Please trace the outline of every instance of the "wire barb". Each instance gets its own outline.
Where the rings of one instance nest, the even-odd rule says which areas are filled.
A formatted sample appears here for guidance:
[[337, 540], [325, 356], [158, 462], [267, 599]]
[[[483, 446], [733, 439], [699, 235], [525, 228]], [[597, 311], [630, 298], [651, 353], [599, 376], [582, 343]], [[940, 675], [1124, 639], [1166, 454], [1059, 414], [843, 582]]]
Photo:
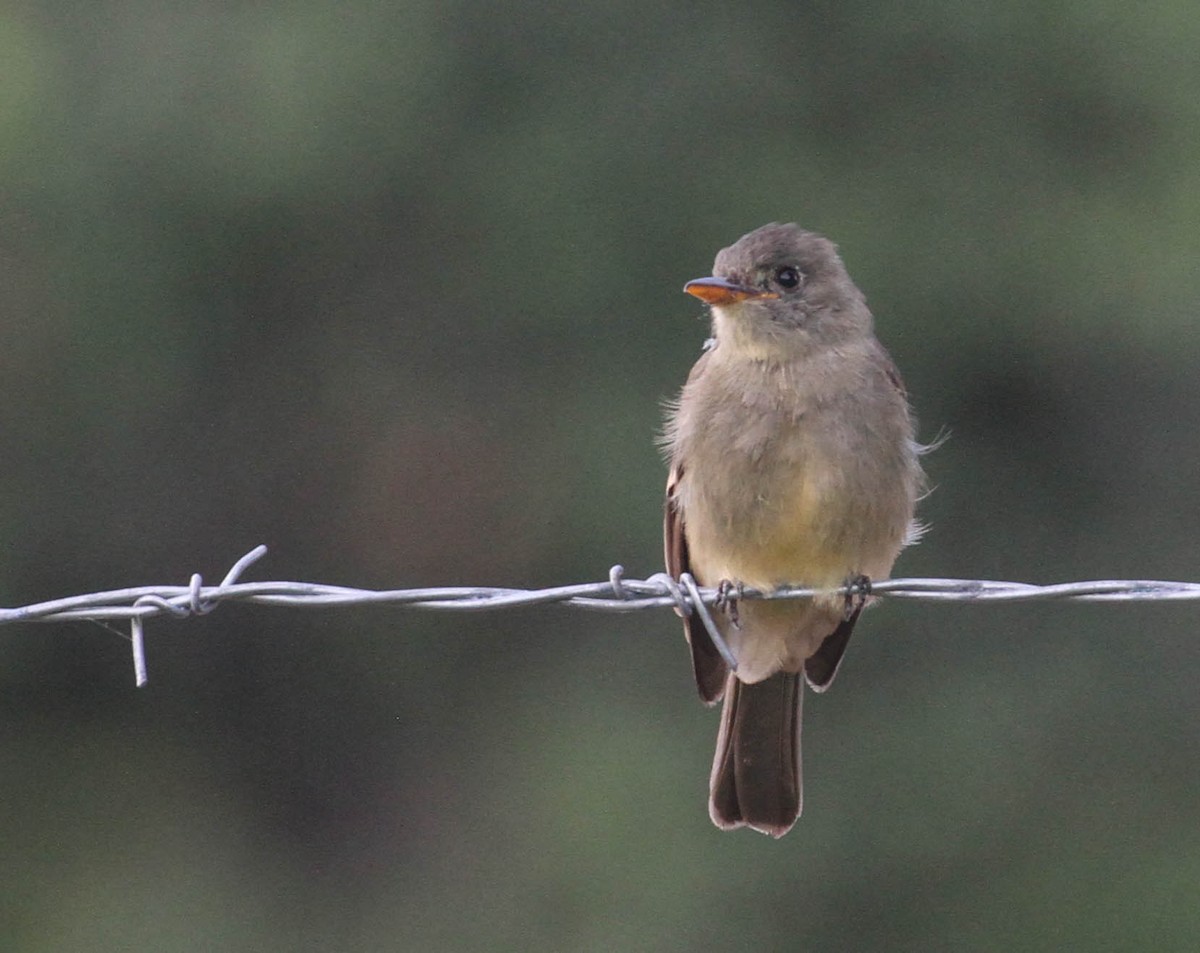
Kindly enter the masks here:
[[[144, 645], [144, 618], [162, 612], [179, 618], [207, 614], [219, 604], [221, 595], [234, 585], [243, 571], [267, 553], [267, 547], [260, 544], [235, 562], [218, 587], [205, 593], [202, 576], [195, 572], [190, 578], [185, 600], [181, 597], [168, 597], [152, 592], [135, 598], [130, 608], [131, 639], [136, 687], [143, 687], [147, 681], [147, 670]], [[85, 615], [78, 615], [74, 618], [90, 618]], [[55, 618], [53, 614], [46, 618]]]
[[[675, 608], [682, 616], [698, 613], [719, 652], [731, 666], [737, 665], [733, 654], [721, 637], [707, 608], [720, 601], [719, 590], [701, 587], [686, 574], [678, 581], [661, 571], [644, 580], [625, 578], [623, 566], [613, 565], [606, 580], [534, 590], [493, 587], [449, 587], [379, 590], [294, 581], [238, 582], [244, 571], [264, 556], [268, 548], [259, 545], [236, 561], [218, 586], [207, 587], [199, 574], [193, 574], [187, 586], [143, 586], [67, 597], [14, 608], [0, 608], [0, 624], [81, 620], [104, 621], [129, 621], [137, 685], [146, 684], [145, 620], [163, 614], [179, 617], [207, 614], [224, 602], [237, 601], [264, 605], [315, 608], [384, 603], [447, 611], [480, 611], [557, 603], [601, 611], [628, 612], [657, 607]], [[939, 602], [1022, 602], [1033, 601], [1124, 602], [1200, 600], [1200, 583], [1152, 580], [1094, 580], [1043, 585], [1015, 582], [945, 578], [903, 578], [871, 582], [871, 596]], [[783, 587], [766, 593], [748, 588], [739, 593], [738, 599], [794, 599], [834, 593], [853, 595], [853, 588], [822, 589]]]
[[144, 624], [140, 616], [134, 616], [131, 620], [131, 637], [135, 676], [135, 685], [140, 688], [147, 683], [147, 673], [144, 649]]
[[680, 575], [680, 582], [691, 597], [693, 607], [700, 618], [714, 646], [732, 671], [736, 672], [738, 667], [737, 659], [719, 632], [704, 602], [696, 582], [691, 573], [685, 572]]
[[623, 579], [624, 569], [622, 565], [616, 564], [610, 568], [609, 577], [609, 582], [615, 596], [620, 599], [624, 599], [629, 598], [623, 586]]

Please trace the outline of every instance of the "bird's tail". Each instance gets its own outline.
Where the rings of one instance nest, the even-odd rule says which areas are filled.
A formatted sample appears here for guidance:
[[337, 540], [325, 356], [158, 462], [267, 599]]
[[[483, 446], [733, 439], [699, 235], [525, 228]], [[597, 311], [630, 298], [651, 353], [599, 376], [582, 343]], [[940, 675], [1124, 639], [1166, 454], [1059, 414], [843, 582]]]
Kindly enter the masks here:
[[802, 675], [782, 672], [754, 684], [741, 683], [733, 672], [728, 675], [721, 723], [710, 783], [710, 817], [723, 830], [746, 826], [778, 838], [787, 832], [798, 818], [802, 804], [800, 739], [803, 691]]

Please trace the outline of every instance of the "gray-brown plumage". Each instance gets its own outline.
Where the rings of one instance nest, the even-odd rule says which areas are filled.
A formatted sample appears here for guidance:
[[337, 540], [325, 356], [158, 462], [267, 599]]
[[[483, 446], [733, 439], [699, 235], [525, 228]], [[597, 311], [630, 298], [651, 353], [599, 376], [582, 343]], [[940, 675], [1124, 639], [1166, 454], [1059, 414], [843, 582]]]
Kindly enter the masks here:
[[[667, 568], [673, 577], [689, 571], [702, 585], [739, 584], [767, 591], [785, 584], [835, 588], [856, 577], [886, 578], [900, 549], [914, 536], [913, 512], [923, 481], [905, 390], [889, 357], [874, 335], [871, 314], [829, 240], [791, 225], [771, 224], [750, 233], [717, 255], [712, 277], [689, 282], [685, 290], [711, 304], [714, 342], [694, 367], [667, 424], [665, 438], [671, 466], [667, 489], [664, 534]], [[832, 682], [861, 607], [835, 592], [809, 600], [743, 600], [733, 614], [717, 612], [714, 619], [739, 664], [731, 673], [696, 616], [684, 620], [698, 689], [705, 703], [725, 700], [710, 784], [710, 815], [719, 828], [747, 826], [779, 837], [792, 826], [802, 807], [800, 736], [803, 673], [811, 687], [821, 692]]]

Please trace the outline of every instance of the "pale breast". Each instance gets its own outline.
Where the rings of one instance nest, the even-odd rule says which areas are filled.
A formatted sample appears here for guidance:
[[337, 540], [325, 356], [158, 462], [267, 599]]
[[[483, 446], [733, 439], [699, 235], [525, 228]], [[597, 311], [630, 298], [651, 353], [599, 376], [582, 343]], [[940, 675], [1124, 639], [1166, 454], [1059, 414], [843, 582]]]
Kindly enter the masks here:
[[832, 386], [818, 367], [799, 381], [790, 367], [723, 368], [718, 364], [690, 384], [676, 422], [676, 453], [686, 462], [680, 495], [691, 561], [698, 578], [709, 585], [726, 578], [767, 589], [787, 582], [836, 587], [852, 572], [886, 577], [902, 543], [917, 491], [910, 425], [903, 397], [875, 387]]

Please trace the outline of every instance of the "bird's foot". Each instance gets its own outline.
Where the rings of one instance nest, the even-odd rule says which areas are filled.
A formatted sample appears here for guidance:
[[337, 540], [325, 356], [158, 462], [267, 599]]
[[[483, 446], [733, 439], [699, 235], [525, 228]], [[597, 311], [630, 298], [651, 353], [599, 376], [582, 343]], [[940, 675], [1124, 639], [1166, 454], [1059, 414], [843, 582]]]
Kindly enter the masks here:
[[738, 604], [744, 593], [744, 585], [741, 581], [734, 582], [727, 579], [722, 579], [717, 586], [717, 598], [713, 606], [725, 614], [735, 629], [740, 629], [740, 622]]
[[870, 578], [862, 573], [850, 573], [842, 585], [845, 591], [844, 600], [844, 619], [849, 620], [863, 608], [871, 594], [872, 586]]

